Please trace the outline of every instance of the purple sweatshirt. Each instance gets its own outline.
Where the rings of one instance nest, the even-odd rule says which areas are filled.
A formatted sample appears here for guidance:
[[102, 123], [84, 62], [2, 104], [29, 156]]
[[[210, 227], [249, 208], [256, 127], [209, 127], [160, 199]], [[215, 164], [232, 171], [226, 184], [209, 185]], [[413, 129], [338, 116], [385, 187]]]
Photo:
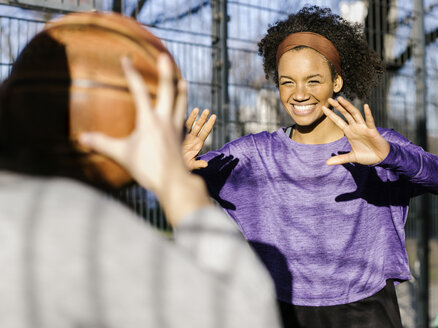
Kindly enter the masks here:
[[311, 145], [296, 143], [287, 136], [281, 128], [273, 133], [263, 132], [242, 137], [225, 145], [220, 150], [209, 152], [200, 157], [209, 162], [209, 166], [199, 172], [207, 182], [211, 194], [237, 223], [246, 238], [268, 268], [275, 282], [278, 299], [295, 305], [316, 306], [326, 306], [344, 304], [360, 300], [375, 294], [385, 286], [386, 279], [405, 280], [411, 279], [405, 244], [404, 226], [407, 216], [410, 198], [428, 191], [438, 194], [438, 156], [427, 153], [393, 130], [379, 128], [379, 132], [390, 144], [391, 148], [387, 158], [377, 165], [367, 166], [353, 163], [342, 165], [329, 166], [324, 163], [333, 155], [348, 152], [352, 150], [346, 137], [328, 144]]

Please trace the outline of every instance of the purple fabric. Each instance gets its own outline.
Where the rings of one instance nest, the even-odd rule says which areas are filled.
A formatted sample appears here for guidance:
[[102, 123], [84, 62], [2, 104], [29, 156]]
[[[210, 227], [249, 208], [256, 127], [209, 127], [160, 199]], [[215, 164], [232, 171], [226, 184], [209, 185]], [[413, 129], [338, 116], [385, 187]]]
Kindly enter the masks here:
[[281, 129], [273, 133], [264, 132], [243, 137], [228, 143], [218, 151], [212, 151], [200, 157], [209, 162], [208, 168], [198, 171], [207, 182], [210, 192], [237, 223], [245, 236], [267, 267], [274, 279], [279, 300], [297, 305], [314, 306], [326, 306], [350, 303], [373, 295], [385, 287], [386, 279], [405, 280], [411, 279], [406, 251], [404, 225], [406, 220], [410, 198], [427, 191], [438, 193], [438, 156], [427, 153], [393, 130], [379, 128], [379, 132], [392, 146], [386, 159], [377, 165], [371, 166], [352, 164], [329, 166], [324, 163], [330, 156], [350, 151], [350, 146], [346, 137], [329, 144], [307, 145], [294, 142]]

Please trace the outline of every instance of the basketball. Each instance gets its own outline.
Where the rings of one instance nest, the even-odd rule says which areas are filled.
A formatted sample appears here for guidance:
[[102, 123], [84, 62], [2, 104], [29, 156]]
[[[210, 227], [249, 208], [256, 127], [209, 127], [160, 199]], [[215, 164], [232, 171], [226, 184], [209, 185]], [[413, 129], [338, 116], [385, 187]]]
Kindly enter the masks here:
[[[8, 142], [16, 147], [22, 147], [35, 150], [50, 147], [54, 152], [66, 154], [66, 160], [79, 161], [84, 173], [90, 180], [100, 182], [116, 188], [124, 186], [132, 181], [130, 175], [121, 167], [110, 159], [85, 149], [78, 144], [77, 139], [81, 132], [98, 131], [113, 137], [124, 137], [130, 134], [135, 125], [135, 108], [121, 64], [121, 58], [128, 57], [141, 75], [148, 87], [153, 104], [155, 101], [158, 82], [157, 59], [162, 52], [171, 55], [159, 38], [154, 35], [134, 19], [113, 13], [90, 12], [69, 14], [47, 23], [44, 29], [32, 39], [17, 58], [3, 89], [2, 131], [7, 130]], [[181, 76], [176, 64], [173, 60], [175, 84]]]

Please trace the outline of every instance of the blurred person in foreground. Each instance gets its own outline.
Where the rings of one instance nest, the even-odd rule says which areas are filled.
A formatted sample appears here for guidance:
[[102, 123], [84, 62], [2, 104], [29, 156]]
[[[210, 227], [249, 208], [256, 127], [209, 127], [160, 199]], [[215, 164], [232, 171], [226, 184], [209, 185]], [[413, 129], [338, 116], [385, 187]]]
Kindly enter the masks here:
[[[24, 166], [37, 168], [38, 163], [30, 161], [23, 163], [24, 154], [18, 150], [8, 153], [7, 138], [3, 138], [0, 160], [0, 265], [3, 271], [0, 286], [0, 327], [7, 327], [191, 327], [279, 327], [273, 287], [269, 275], [242, 238], [236, 226], [222, 211], [211, 204], [204, 184], [200, 178], [188, 172], [181, 155], [180, 140], [186, 106], [186, 82], [179, 83], [175, 102], [175, 89], [170, 72], [170, 59], [161, 56], [158, 63], [160, 79], [156, 109], [152, 109], [146, 86], [127, 59], [122, 62], [136, 105], [136, 127], [127, 138], [111, 138], [100, 133], [83, 133], [80, 138], [82, 145], [103, 153], [121, 164], [142, 186], [151, 190], [157, 195], [169, 221], [175, 229], [175, 242], [170, 242], [122, 204], [77, 178], [74, 165], [64, 159], [56, 162], [57, 153], [40, 153], [41, 163], [54, 162], [64, 168], [52, 174], [45, 169], [43, 175], [37, 174], [38, 170], [24, 170]], [[9, 108], [2, 107], [2, 118]]]

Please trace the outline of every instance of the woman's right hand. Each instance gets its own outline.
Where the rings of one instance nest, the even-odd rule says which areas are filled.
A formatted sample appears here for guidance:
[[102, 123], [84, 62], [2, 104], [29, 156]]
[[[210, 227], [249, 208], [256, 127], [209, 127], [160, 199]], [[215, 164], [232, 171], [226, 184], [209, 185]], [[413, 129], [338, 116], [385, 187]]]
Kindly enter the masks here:
[[194, 108], [187, 119], [185, 123], [187, 131], [182, 147], [183, 158], [187, 166], [190, 171], [202, 168], [209, 166], [207, 162], [203, 160], [198, 160], [196, 159], [204, 144], [207, 137], [208, 137], [212, 130], [216, 120], [216, 115], [212, 114], [208, 119], [209, 114], [209, 110], [205, 109], [195, 124], [196, 117], [199, 115], [199, 108]]

